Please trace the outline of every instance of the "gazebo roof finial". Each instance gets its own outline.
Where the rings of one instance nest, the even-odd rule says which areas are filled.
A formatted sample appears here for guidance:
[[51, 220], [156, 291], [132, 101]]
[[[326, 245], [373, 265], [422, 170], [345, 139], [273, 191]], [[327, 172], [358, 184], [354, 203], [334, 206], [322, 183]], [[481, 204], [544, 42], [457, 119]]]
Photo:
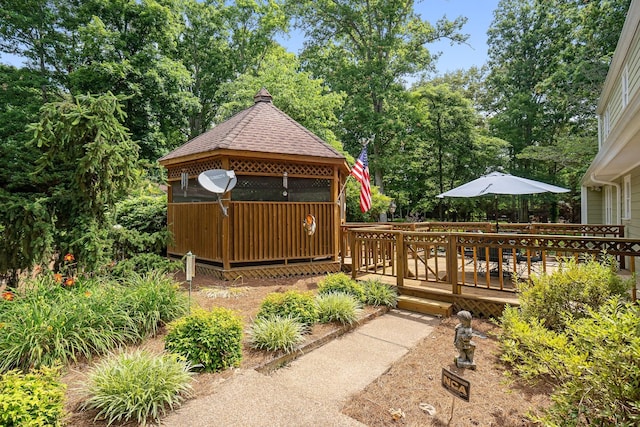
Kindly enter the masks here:
[[255, 103], [262, 102], [267, 102], [271, 103], [273, 98], [271, 94], [265, 89], [267, 88], [262, 87], [258, 93], [254, 96], [254, 101]]

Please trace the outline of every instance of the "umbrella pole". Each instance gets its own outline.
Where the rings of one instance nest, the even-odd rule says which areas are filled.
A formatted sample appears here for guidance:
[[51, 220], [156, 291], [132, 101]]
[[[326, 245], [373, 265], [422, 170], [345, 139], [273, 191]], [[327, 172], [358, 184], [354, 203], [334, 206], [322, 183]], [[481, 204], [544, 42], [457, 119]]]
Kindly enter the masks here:
[[495, 213], [496, 229], [496, 233], [499, 233], [498, 213], [498, 199], [497, 195], [494, 195], [495, 205], [494, 211]]

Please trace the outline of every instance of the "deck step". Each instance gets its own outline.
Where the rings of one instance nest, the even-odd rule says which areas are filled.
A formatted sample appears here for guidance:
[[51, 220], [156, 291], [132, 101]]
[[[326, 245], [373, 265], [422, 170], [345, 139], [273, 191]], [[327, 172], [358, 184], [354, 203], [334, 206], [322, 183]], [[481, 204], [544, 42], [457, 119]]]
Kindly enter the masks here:
[[423, 298], [405, 295], [400, 295], [398, 299], [397, 307], [406, 310], [425, 314], [436, 315], [446, 317], [450, 317], [452, 313], [452, 308], [453, 304], [446, 302]]

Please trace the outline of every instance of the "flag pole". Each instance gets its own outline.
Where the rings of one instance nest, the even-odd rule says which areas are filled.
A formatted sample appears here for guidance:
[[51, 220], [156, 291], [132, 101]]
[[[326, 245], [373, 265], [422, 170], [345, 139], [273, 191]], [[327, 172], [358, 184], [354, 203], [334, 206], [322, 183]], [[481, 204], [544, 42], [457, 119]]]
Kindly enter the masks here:
[[348, 181], [352, 176], [350, 173], [345, 180], [345, 182], [340, 191], [337, 198], [336, 203], [339, 204], [339, 202], [346, 187]]
[[[342, 187], [339, 193], [337, 198], [336, 203], [339, 204], [340, 199], [346, 188], [348, 181], [352, 176], [351, 171], [350, 172], [345, 180], [345, 182]], [[363, 141], [362, 145], [363, 149], [367, 147], [369, 142], [372, 138], [367, 139], [363, 138], [364, 143]]]

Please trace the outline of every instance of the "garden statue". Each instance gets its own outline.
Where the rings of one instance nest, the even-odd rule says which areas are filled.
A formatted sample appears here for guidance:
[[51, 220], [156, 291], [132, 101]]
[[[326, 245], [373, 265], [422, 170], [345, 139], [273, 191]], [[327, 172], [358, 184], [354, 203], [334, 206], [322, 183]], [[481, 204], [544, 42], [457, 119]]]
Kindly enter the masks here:
[[458, 368], [469, 368], [475, 370], [476, 366], [473, 360], [475, 349], [475, 343], [471, 340], [473, 332], [471, 325], [472, 316], [470, 312], [464, 310], [457, 313], [457, 316], [460, 322], [455, 329], [454, 345], [458, 349], [459, 355], [453, 360]]

